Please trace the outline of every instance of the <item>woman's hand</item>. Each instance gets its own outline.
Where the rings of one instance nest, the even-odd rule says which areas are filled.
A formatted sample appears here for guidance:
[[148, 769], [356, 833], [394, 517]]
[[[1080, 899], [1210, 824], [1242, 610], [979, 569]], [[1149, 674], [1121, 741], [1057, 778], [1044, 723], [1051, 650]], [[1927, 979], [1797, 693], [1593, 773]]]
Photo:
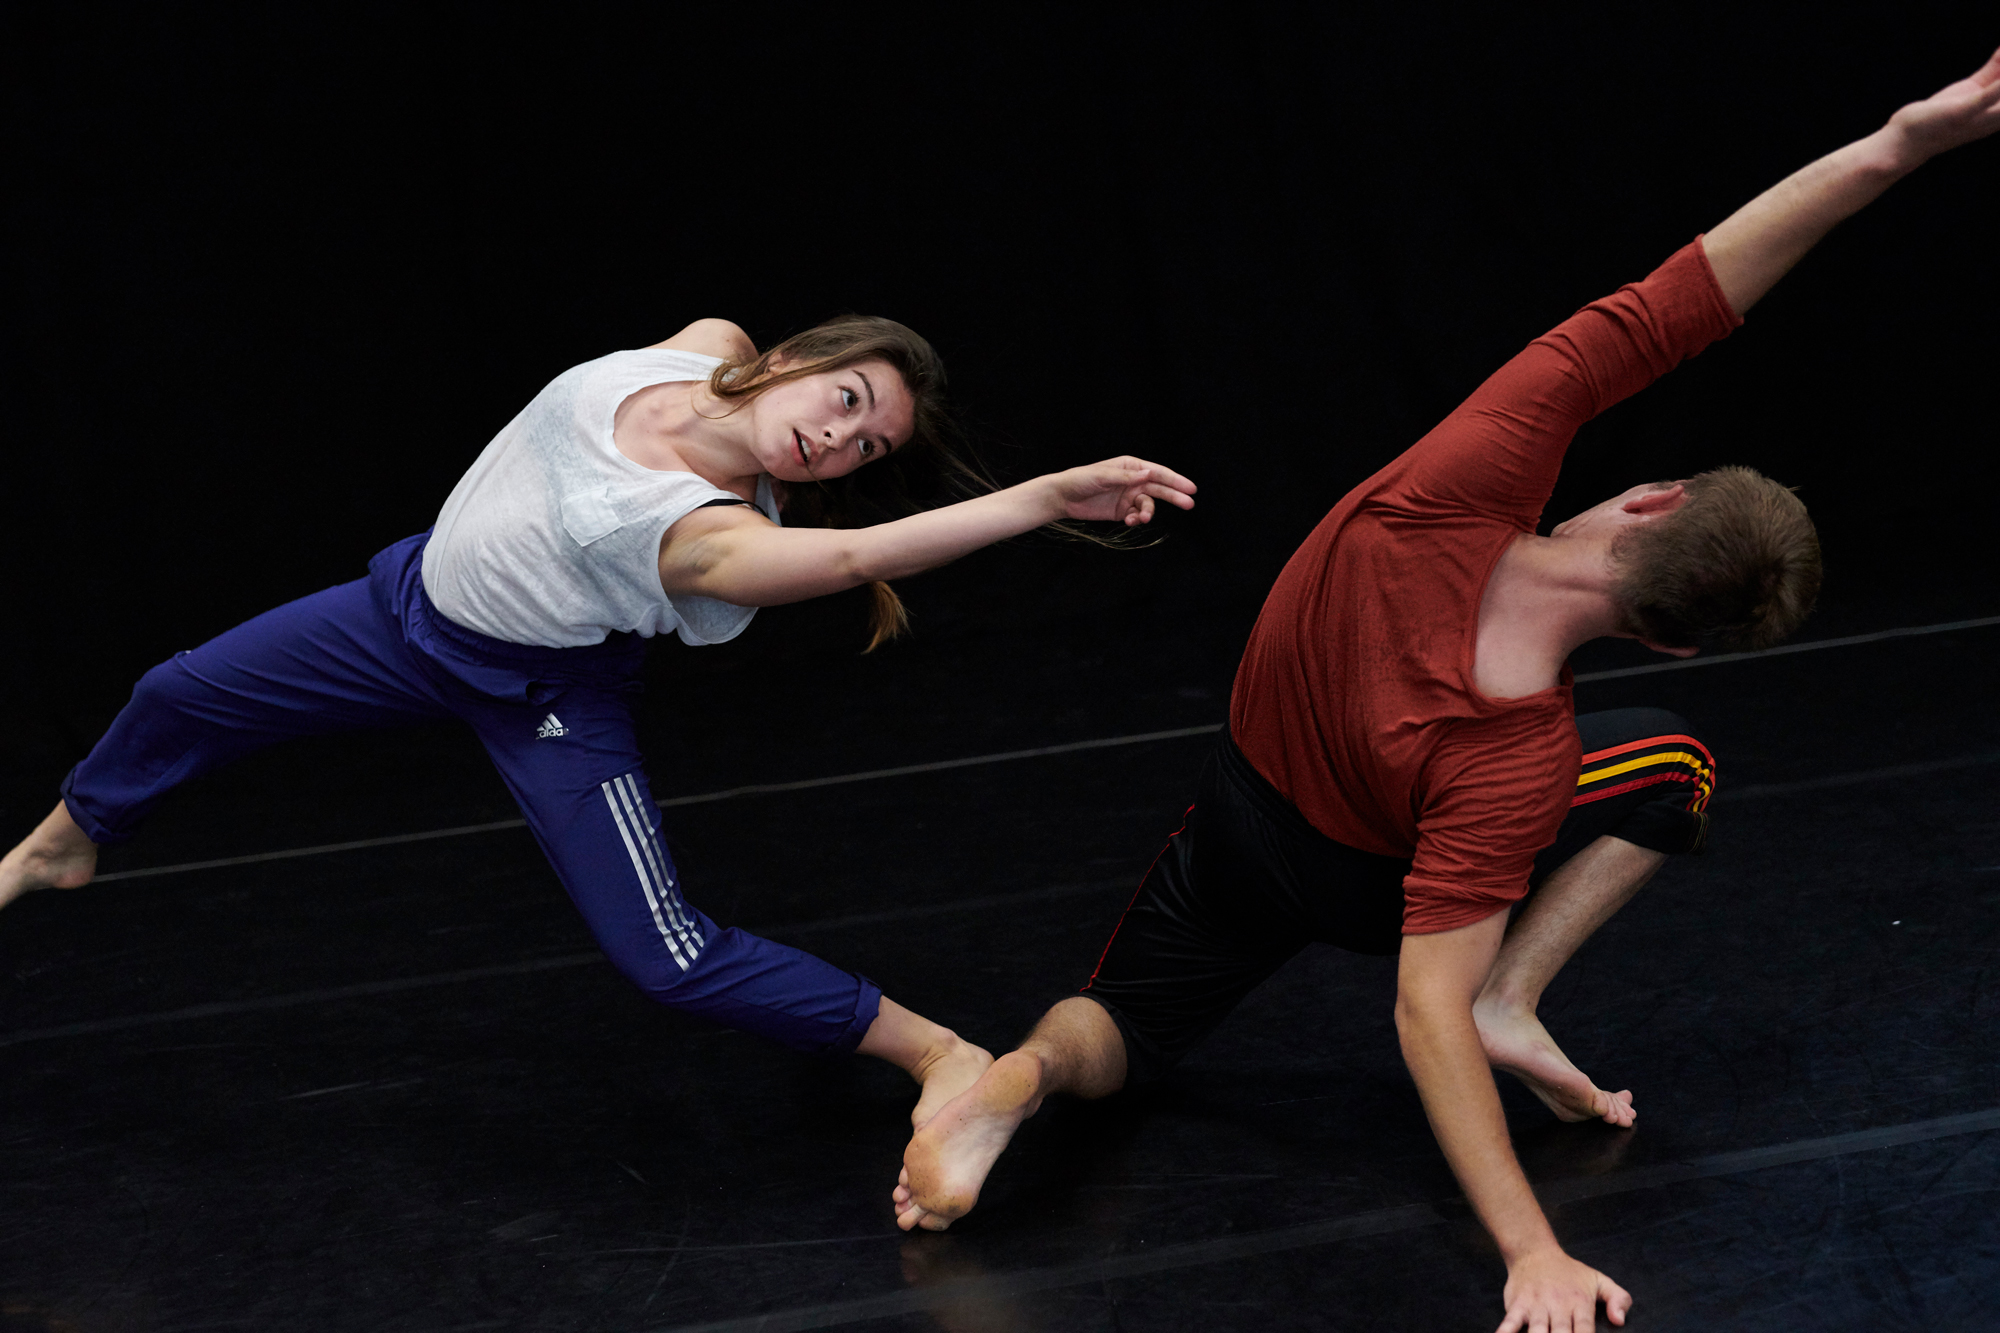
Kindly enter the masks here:
[[1151, 522], [1157, 501], [1163, 500], [1184, 510], [1193, 508], [1195, 484], [1171, 470], [1134, 457], [1124, 456], [1050, 475], [1044, 479], [1051, 487], [1062, 515], [1072, 519], [1119, 522], [1133, 527]]

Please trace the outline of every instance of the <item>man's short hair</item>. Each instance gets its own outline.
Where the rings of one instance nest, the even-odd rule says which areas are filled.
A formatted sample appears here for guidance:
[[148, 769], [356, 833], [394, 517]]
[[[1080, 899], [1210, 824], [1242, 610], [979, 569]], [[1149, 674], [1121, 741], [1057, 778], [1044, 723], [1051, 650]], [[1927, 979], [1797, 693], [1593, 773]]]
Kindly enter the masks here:
[[1666, 647], [1769, 648], [1793, 634], [1811, 611], [1821, 583], [1822, 569], [1818, 538], [1801, 500], [1789, 489], [1748, 467], [1729, 466], [1700, 474], [1686, 482], [1687, 501], [1670, 515], [1621, 533], [1611, 552], [1619, 569], [1617, 591], [1629, 633]]

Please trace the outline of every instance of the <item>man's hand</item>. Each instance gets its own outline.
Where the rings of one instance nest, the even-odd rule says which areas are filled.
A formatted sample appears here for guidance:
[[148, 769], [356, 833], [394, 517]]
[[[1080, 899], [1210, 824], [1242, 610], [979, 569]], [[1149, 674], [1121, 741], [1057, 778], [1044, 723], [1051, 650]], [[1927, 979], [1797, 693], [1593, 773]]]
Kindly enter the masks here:
[[1954, 82], [1927, 99], [1902, 107], [1891, 119], [1887, 128], [1901, 139], [1900, 148], [1911, 156], [1907, 164], [1912, 167], [1938, 154], [2000, 131], [2000, 50], [1969, 78]]
[[1522, 1255], [1511, 1264], [1504, 1294], [1507, 1315], [1495, 1333], [1593, 1333], [1596, 1327], [1595, 1310], [1601, 1300], [1611, 1324], [1622, 1327], [1632, 1302], [1631, 1295], [1604, 1275], [1553, 1247]]

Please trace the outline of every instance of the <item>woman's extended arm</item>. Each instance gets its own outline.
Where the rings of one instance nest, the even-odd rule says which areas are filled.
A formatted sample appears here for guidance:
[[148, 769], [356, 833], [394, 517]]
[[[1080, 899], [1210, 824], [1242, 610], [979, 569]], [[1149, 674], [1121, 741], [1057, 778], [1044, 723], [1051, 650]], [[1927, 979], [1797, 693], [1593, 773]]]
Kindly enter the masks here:
[[1981, 69], [1927, 99], [1901, 107], [1882, 129], [1815, 161], [1752, 200], [1707, 234], [1704, 247], [1723, 292], [1739, 318], [1828, 232], [1930, 157], [2000, 130], [2000, 55], [1998, 51]]
[[994, 493], [883, 524], [857, 529], [780, 528], [745, 508], [700, 508], [670, 527], [660, 547], [659, 569], [662, 586], [669, 595], [695, 594], [745, 606], [780, 605], [840, 591], [865, 583], [908, 576], [949, 562], [982, 547], [1064, 518], [1122, 522], [1131, 527], [1151, 521], [1157, 500], [1191, 509], [1195, 484], [1169, 469], [1136, 458], [1124, 457], [1041, 477]]

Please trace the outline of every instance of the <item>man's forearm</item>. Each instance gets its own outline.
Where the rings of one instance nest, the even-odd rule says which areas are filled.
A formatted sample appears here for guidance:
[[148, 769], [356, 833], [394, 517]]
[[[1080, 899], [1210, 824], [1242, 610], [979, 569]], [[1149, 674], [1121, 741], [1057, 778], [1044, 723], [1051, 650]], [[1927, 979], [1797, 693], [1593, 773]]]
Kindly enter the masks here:
[[1890, 185], [1932, 157], [2000, 131], [2000, 51], [1979, 69], [1926, 99], [1899, 108], [1882, 129], [1816, 161], [1765, 192], [1707, 234], [1706, 250], [1723, 292], [1740, 317], [1834, 226], [1882, 194]]
[[1887, 127], [1811, 163], [1743, 206], [1706, 235], [1703, 246], [1725, 297], [1739, 317], [1776, 284], [1833, 227], [1874, 200], [1920, 163], [1893, 127]]
[[1558, 1245], [1514, 1155], [1498, 1093], [1475, 1026], [1470, 1001], [1460, 1005], [1453, 996], [1414, 1001], [1406, 994], [1398, 1000], [1396, 1019], [1404, 1056], [1418, 1089], [1433, 1131], [1463, 1191], [1511, 1266], [1522, 1255]]

